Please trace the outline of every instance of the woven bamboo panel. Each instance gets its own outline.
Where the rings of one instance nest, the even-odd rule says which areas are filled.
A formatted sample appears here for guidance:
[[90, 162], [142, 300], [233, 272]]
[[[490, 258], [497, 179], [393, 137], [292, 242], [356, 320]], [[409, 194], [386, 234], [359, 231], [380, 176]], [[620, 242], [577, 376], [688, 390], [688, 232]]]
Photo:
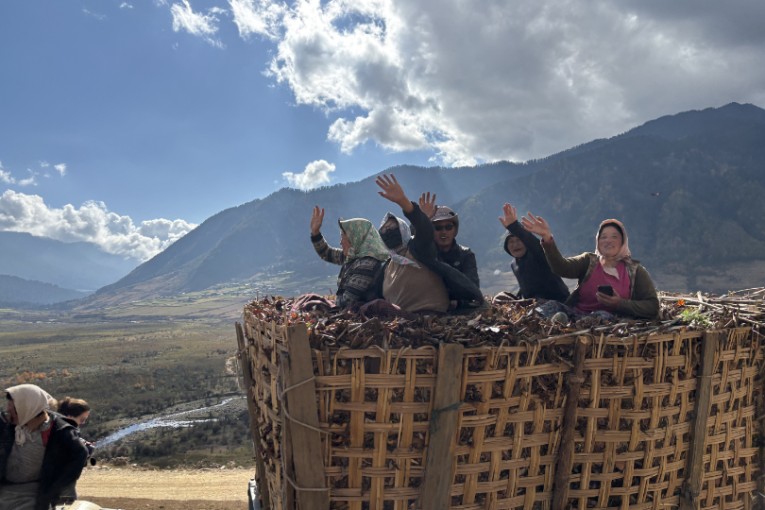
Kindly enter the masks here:
[[[566, 508], [640, 510], [678, 508], [684, 488], [699, 384], [711, 384], [712, 394], [700, 496], [701, 508], [749, 509], [758, 473], [756, 402], [761, 397], [763, 348], [748, 328], [730, 330], [716, 350], [713, 376], [699, 379], [702, 335], [699, 331], [625, 338], [588, 336], [574, 422], [563, 423], [575, 337], [548, 338], [535, 344], [511, 345], [511, 338], [496, 346], [463, 349], [458, 401], [444, 409], [433, 409], [439, 369], [439, 350], [434, 347], [387, 349], [375, 346], [363, 349], [323, 348], [312, 350], [323, 467], [331, 509], [399, 510], [421, 508], [426, 476], [447, 476], [451, 509], [496, 509], [553, 510], [554, 491], [566, 490]], [[245, 334], [253, 379], [250, 396], [256, 404], [259, 436], [256, 441], [264, 458], [272, 508], [291, 509], [290, 491], [309, 490], [292, 480], [282, 462], [285, 415], [281, 399], [291, 391], [280, 380], [280, 364], [287, 351], [287, 328], [245, 314]], [[451, 410], [456, 421], [452, 463], [433, 474], [425, 472], [433, 416]], [[573, 426], [573, 465], [567, 487], [555, 486], [563, 426]]]
[[282, 454], [282, 423], [280, 402], [279, 373], [280, 354], [287, 342], [286, 328], [270, 322], [260, 321], [246, 314], [244, 324], [244, 333], [247, 340], [247, 355], [244, 361], [250, 363], [253, 383], [248, 396], [255, 404], [257, 416], [253, 417], [257, 422], [259, 437], [253, 439], [262, 453], [266, 471], [267, 488], [273, 507], [278, 509], [287, 508], [283, 501], [285, 485], [284, 468], [281, 462]]
[[761, 335], [751, 334], [747, 329], [729, 330], [726, 340], [720, 345], [715, 357], [715, 365], [711, 379], [712, 391], [712, 408], [707, 424], [707, 437], [702, 466], [704, 474], [700, 497], [702, 509], [754, 509], [754, 497], [757, 493], [758, 462], [758, 446], [755, 441], [761, 435], [757, 420], [762, 418], [762, 388], [763, 348]]

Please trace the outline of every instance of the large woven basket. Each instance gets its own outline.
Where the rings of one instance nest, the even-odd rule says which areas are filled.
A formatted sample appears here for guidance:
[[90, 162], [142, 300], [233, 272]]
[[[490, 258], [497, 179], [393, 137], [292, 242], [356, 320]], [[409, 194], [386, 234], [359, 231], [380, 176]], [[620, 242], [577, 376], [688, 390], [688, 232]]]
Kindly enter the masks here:
[[496, 346], [465, 348], [458, 343], [429, 347], [393, 349], [310, 348], [310, 333], [302, 323], [285, 326], [257, 319], [245, 309], [244, 328], [237, 326], [258, 464], [258, 479], [265, 508], [282, 509], [563, 509], [756, 509], [758, 489], [763, 347], [759, 333], [746, 328], [622, 337], [585, 335], [550, 338], [531, 344], [515, 345], [510, 337]]

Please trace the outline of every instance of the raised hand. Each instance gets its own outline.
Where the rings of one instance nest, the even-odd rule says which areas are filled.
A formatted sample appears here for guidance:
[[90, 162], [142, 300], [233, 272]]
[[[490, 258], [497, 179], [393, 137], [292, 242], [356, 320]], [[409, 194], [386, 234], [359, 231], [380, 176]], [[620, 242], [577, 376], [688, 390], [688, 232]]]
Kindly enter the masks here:
[[430, 219], [435, 215], [437, 207], [436, 204], [436, 194], [428, 192], [426, 193], [422, 193], [419, 199], [419, 206], [423, 213]]
[[516, 208], [509, 203], [505, 203], [502, 209], [504, 214], [498, 218], [502, 225], [506, 228], [511, 224], [518, 220]]
[[311, 236], [315, 236], [319, 234], [323, 221], [325, 210], [317, 206], [314, 206], [310, 223]]
[[406, 212], [410, 212], [413, 207], [400, 184], [398, 182], [393, 174], [387, 175], [384, 174], [377, 177], [375, 181], [380, 188], [379, 195], [399, 205]]
[[549, 224], [541, 216], [535, 216], [529, 211], [526, 216], [521, 219], [522, 226], [528, 231], [538, 235], [545, 241], [549, 241], [552, 236]]

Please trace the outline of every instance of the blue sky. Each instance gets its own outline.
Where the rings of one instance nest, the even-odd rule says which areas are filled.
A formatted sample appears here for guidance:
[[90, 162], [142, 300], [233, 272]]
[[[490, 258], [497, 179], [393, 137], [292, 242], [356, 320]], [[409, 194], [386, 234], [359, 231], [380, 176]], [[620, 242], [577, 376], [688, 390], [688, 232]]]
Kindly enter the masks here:
[[572, 2], [554, 1], [369, 0], [281, 2], [266, 0], [6, 0], [0, 3], [0, 230], [23, 231], [67, 241], [84, 240], [100, 244], [105, 250], [145, 260], [215, 213], [290, 186], [304, 189], [357, 180], [396, 164], [461, 166], [506, 159], [519, 161], [544, 156], [596, 138], [612, 136], [658, 116], [739, 101], [765, 106], [765, 5], [758, 0], [727, 5], [709, 1]]

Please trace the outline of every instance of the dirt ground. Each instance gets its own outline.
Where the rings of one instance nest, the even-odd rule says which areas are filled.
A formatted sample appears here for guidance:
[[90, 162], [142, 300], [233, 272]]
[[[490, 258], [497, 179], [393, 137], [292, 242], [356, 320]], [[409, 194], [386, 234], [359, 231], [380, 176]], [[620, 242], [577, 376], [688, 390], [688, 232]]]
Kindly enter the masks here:
[[176, 470], [147, 470], [130, 468], [95, 467], [85, 469], [76, 487], [80, 499], [90, 501], [104, 507], [127, 510], [146, 510], [150, 509], [175, 510], [247, 510], [247, 483], [255, 470], [241, 469]]

